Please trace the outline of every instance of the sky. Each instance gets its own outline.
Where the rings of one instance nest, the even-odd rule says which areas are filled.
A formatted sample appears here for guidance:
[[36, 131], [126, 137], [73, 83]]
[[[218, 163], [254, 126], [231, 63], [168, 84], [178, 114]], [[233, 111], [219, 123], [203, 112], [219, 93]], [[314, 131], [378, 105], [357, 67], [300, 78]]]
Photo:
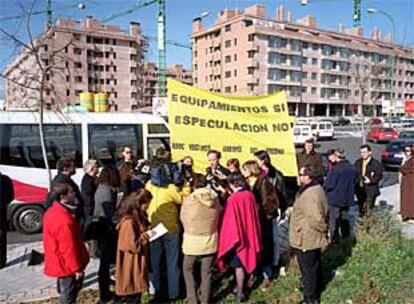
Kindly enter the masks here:
[[[190, 45], [190, 39], [192, 20], [204, 12], [211, 12], [209, 16], [203, 19], [203, 24], [207, 26], [213, 23], [218, 13], [225, 8], [241, 10], [256, 3], [261, 4], [266, 7], [268, 17], [274, 18], [276, 14], [276, 8], [283, 3], [291, 13], [294, 20], [307, 15], [316, 16], [318, 28], [337, 30], [339, 22], [346, 27], [353, 27], [353, 0], [308, 0], [308, 6], [301, 6], [300, 0], [270, 0], [266, 1], [234, 0], [166, 0], [167, 14], [166, 18], [167, 26], [167, 39], [173, 41]], [[362, 24], [366, 36], [370, 35], [376, 25], [383, 33], [392, 32], [391, 22], [384, 15], [366, 13], [367, 8], [377, 8], [388, 13], [394, 18], [396, 27], [396, 41], [401, 44], [414, 46], [414, 0], [362, 0]], [[117, 13], [127, 10], [134, 5], [142, 2], [145, 0], [86, 0], [82, 1], [66, 0], [52, 0], [53, 18], [62, 17], [69, 17], [79, 21], [90, 15], [98, 19], [105, 19]], [[26, 41], [28, 40], [27, 32], [22, 24], [22, 19], [6, 20], [1, 20], [1, 18], [9, 16], [22, 15], [22, 6], [27, 9], [35, 2], [34, 11], [41, 11], [45, 9], [46, 0], [0, 0], [0, 24], [0, 28], [9, 32], [16, 33], [18, 37]], [[110, 23], [118, 26], [123, 30], [127, 30], [130, 21], [140, 22], [142, 26], [144, 35], [153, 37], [157, 35], [156, 21], [157, 15], [157, 4], [140, 9], [130, 14], [113, 19]], [[191, 68], [191, 50], [167, 45], [167, 65], [182, 64], [187, 68]], [[0, 32], [0, 72], [8, 65], [16, 55], [16, 51], [9, 39], [5, 39]], [[33, 16], [30, 26], [35, 36], [40, 34], [46, 21], [46, 13]], [[147, 55], [147, 60], [157, 62], [157, 51], [156, 40], [152, 40]], [[87, 6], [83, 11], [74, 7], [81, 1]]]

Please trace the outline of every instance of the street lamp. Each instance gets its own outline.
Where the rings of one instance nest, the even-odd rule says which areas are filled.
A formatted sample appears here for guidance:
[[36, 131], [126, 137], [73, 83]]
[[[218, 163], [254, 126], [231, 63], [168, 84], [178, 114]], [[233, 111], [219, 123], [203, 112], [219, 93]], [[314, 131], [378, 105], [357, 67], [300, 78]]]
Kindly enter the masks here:
[[380, 9], [374, 8], [368, 8], [366, 13], [373, 14], [381, 14], [385, 16], [390, 22], [392, 26], [392, 35], [390, 43], [392, 43], [393, 45], [392, 63], [391, 64], [392, 68], [391, 69], [391, 83], [390, 87], [391, 91], [390, 98], [390, 108], [388, 114], [391, 118], [391, 111], [393, 108], [393, 94], [394, 94], [393, 90], [393, 86], [395, 71], [396, 62], [395, 57], [394, 45], [393, 42], [396, 36], [396, 30], [395, 21], [391, 14], [387, 13], [387, 12]]

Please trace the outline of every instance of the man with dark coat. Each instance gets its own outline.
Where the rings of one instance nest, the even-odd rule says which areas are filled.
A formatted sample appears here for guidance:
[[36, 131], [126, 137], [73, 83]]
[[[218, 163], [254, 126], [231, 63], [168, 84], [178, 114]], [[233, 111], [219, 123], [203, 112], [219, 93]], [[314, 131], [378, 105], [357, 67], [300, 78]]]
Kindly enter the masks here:
[[380, 162], [372, 157], [372, 153], [370, 145], [362, 145], [360, 148], [360, 152], [361, 158], [356, 161], [355, 165], [358, 175], [358, 180], [356, 188], [356, 192], [360, 215], [364, 216], [370, 213], [374, 207], [376, 198], [379, 196], [380, 192], [379, 187], [379, 183], [383, 176], [383, 167]]
[[325, 181], [325, 185], [324, 185], [327, 196], [329, 207], [329, 227], [330, 243], [337, 243], [339, 236], [339, 226], [340, 228], [342, 237], [348, 237], [350, 233], [350, 229], [348, 215], [349, 208], [355, 204], [354, 196], [355, 192], [355, 187], [358, 175], [355, 168], [346, 158], [346, 154], [343, 149], [339, 149], [334, 152], [335, 160], [334, 158], [335, 164], [330, 171]]
[[316, 173], [310, 164], [299, 169], [299, 180], [301, 185], [294, 203], [289, 226], [289, 236], [290, 244], [296, 254], [303, 280], [303, 304], [319, 304], [320, 300], [322, 276], [321, 259], [321, 249], [327, 245], [327, 225], [326, 220], [328, 212], [328, 208], [327, 199], [323, 190], [319, 183], [315, 179]]
[[7, 207], [14, 198], [14, 190], [13, 185], [11, 180], [8, 176], [3, 174], [0, 171], [0, 269], [6, 265], [7, 259]]
[[99, 171], [97, 165], [96, 160], [87, 160], [84, 165], [84, 169], [85, 173], [82, 179], [81, 184], [81, 192], [84, 203], [84, 211], [86, 220], [92, 216], [93, 216], [95, 204], [94, 198], [97, 187], [97, 179], [96, 177]]
[[[71, 186], [75, 193], [75, 197], [78, 201], [78, 206], [76, 214], [76, 218], [80, 221], [82, 227], [83, 226], [84, 220], [84, 202], [79, 188], [75, 181], [70, 177], [76, 174], [76, 167], [74, 159], [65, 158], [61, 158], [57, 163], [57, 167], [58, 173], [53, 179], [51, 183], [52, 189], [54, 185], [62, 183], [67, 183]], [[51, 193], [48, 193], [47, 199], [44, 205], [45, 209], [47, 210], [57, 198]]]
[[323, 162], [321, 155], [317, 152], [315, 151], [313, 139], [309, 139], [305, 141], [305, 143], [304, 148], [302, 152], [297, 154], [297, 160], [298, 168], [301, 168], [307, 165], [311, 165], [314, 169], [316, 176], [316, 180], [321, 184], [323, 184], [324, 171], [324, 167]]

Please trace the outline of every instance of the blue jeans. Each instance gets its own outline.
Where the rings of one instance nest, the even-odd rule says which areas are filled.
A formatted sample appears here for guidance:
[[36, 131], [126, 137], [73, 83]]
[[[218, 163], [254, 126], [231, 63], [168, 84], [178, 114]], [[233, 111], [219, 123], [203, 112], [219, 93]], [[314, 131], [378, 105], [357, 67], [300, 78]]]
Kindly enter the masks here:
[[167, 272], [168, 282], [168, 298], [171, 300], [178, 298], [179, 294], [180, 269], [178, 264], [179, 260], [179, 254], [180, 250], [179, 245], [179, 234], [168, 233], [150, 243], [151, 267], [150, 282], [155, 291], [155, 294], [159, 293], [161, 285], [161, 258], [164, 252], [166, 259]]
[[280, 250], [279, 231], [279, 227], [278, 229], [279, 222], [278, 218], [274, 218], [276, 219], [273, 219], [272, 227], [273, 239], [274, 246], [273, 257], [273, 266], [277, 266], [279, 264], [280, 254]]
[[278, 227], [279, 222], [277, 218], [276, 218], [272, 220], [272, 227], [273, 247], [272, 264], [270, 265], [263, 265], [261, 271], [262, 271], [262, 275], [266, 278], [271, 279], [273, 275], [273, 267], [271, 266], [276, 266], [279, 264], [280, 252], [279, 236]]

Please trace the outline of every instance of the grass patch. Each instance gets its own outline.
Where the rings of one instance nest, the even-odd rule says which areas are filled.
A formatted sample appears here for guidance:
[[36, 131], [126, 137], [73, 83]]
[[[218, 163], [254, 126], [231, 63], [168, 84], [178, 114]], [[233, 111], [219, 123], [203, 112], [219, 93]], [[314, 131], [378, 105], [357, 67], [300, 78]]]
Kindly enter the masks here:
[[[322, 303], [331, 304], [372, 304], [376, 303], [393, 304], [414, 303], [414, 241], [401, 239], [399, 226], [393, 214], [387, 213], [378, 213], [359, 223], [356, 243], [349, 240], [344, 240], [338, 245], [325, 251], [323, 255], [324, 292], [322, 294]], [[300, 289], [301, 285], [299, 269], [295, 259], [292, 259], [288, 268], [287, 276], [276, 279], [267, 291], [263, 292], [258, 287], [260, 282], [254, 281], [249, 299], [249, 303], [278, 304], [287, 304], [298, 303], [302, 297]], [[234, 286], [234, 280], [232, 275], [216, 274], [212, 287], [214, 303], [236, 303], [234, 296], [231, 292]], [[98, 302], [97, 291], [85, 291], [78, 297], [78, 303], [89, 304]], [[35, 303], [57, 303], [56, 299]], [[148, 301], [148, 296], [143, 296], [144, 303]], [[186, 301], [178, 301], [176, 303], [186, 303]]]

